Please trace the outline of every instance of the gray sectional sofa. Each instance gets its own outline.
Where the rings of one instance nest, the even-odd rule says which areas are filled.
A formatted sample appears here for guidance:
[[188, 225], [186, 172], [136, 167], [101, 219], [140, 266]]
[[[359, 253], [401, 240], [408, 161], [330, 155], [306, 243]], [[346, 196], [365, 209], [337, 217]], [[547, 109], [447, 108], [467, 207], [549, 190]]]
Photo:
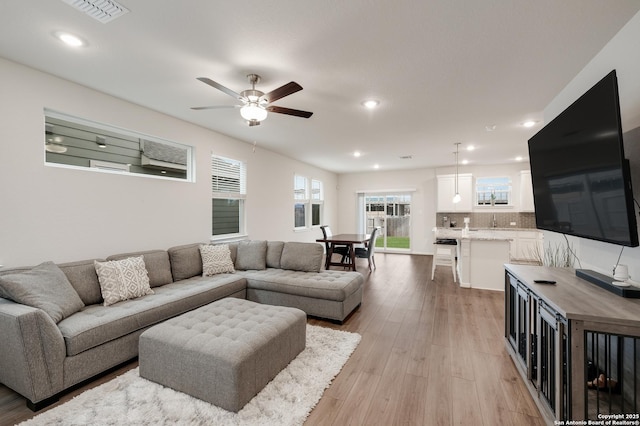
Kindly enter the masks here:
[[99, 282], [94, 264], [94, 259], [57, 265], [82, 301], [83, 307], [61, 319], [52, 316], [44, 310], [13, 301], [2, 289], [2, 280], [33, 271], [33, 267], [0, 269], [0, 335], [3, 341], [0, 345], [0, 382], [26, 397], [31, 408], [37, 409], [54, 401], [62, 391], [137, 356], [138, 352], [138, 338], [142, 332], [155, 324], [225, 297], [242, 298], [265, 304], [296, 307], [313, 316], [341, 322], [361, 304], [363, 276], [356, 272], [322, 270], [323, 250], [321, 244], [271, 241], [247, 241], [228, 245], [236, 272], [204, 277], [199, 243], [158, 250], [113, 255], [105, 260], [114, 260], [142, 255], [153, 294], [104, 306]]

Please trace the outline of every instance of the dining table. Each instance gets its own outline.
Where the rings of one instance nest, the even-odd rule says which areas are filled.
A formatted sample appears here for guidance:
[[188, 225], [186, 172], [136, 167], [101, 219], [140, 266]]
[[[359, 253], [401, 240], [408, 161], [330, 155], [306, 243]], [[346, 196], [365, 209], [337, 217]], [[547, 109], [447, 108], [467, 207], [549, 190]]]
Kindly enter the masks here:
[[[329, 250], [326, 255], [327, 259], [325, 266], [326, 270], [331, 266], [349, 267], [351, 270], [356, 271], [355, 258], [356, 260], [354, 244], [366, 244], [371, 236], [368, 234], [343, 234], [338, 234], [330, 236], [331, 237], [317, 239], [316, 242], [329, 243]], [[338, 262], [332, 262], [331, 260], [333, 253], [333, 249], [334, 245], [341, 246], [348, 246], [350, 255], [348, 264], [342, 261]]]

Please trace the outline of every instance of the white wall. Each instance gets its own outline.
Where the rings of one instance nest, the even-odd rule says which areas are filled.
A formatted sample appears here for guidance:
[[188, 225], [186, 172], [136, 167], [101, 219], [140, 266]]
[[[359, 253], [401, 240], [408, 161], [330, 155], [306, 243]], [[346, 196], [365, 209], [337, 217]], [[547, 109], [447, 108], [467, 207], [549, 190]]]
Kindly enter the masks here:
[[[629, 22], [553, 100], [544, 111], [544, 119], [547, 124], [593, 85], [613, 69], [617, 71], [623, 132], [627, 132], [640, 126], [640, 70], [640, 55], [638, 55], [638, 40], [640, 40], [640, 13], [637, 13]], [[580, 238], [570, 238], [583, 267], [595, 270], [611, 276], [613, 267], [621, 251], [621, 246], [597, 242]], [[640, 248], [625, 248], [620, 263], [629, 265], [629, 273], [633, 279], [640, 280]], [[545, 232], [545, 241], [563, 241], [562, 237], [555, 233]], [[640, 159], [632, 158], [632, 172], [637, 173]], [[634, 180], [634, 192], [637, 198], [640, 190], [640, 182]]]
[[[247, 229], [250, 238], [292, 241], [313, 241], [321, 235], [319, 229], [294, 233], [292, 191], [294, 172], [324, 181], [326, 221], [335, 222], [337, 201], [337, 175], [262, 149], [258, 146], [254, 153], [251, 145], [168, 116], [0, 58], [0, 228], [0, 264], [7, 266], [36, 264], [46, 260], [62, 262], [101, 257], [120, 252], [171, 247], [175, 245], [208, 240], [211, 234], [210, 152], [248, 161], [247, 210]], [[196, 183], [189, 183], [44, 166], [44, 107], [72, 115], [194, 146], [196, 157]]]

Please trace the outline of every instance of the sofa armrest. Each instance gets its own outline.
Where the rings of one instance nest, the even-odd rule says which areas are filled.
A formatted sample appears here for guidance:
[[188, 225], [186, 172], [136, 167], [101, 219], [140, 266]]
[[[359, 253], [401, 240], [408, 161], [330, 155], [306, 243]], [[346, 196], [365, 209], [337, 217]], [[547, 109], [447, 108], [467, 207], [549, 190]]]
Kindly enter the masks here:
[[61, 332], [53, 321], [44, 311], [0, 298], [0, 335], [2, 339], [0, 346], [0, 382], [11, 388], [25, 397], [33, 403], [37, 403], [54, 395], [63, 390], [63, 362], [66, 355], [65, 345]]

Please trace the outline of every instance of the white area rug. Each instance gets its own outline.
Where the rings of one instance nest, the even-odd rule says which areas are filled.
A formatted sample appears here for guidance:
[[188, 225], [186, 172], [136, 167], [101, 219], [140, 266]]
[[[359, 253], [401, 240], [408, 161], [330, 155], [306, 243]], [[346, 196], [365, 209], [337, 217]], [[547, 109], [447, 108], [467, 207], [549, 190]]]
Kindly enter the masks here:
[[247, 425], [302, 425], [307, 417], [360, 342], [361, 335], [315, 326], [307, 325], [307, 348], [295, 359], [237, 414], [227, 411], [200, 400], [157, 384], [140, 377], [137, 368], [117, 377], [109, 382], [83, 393], [66, 403], [20, 424], [24, 426], [45, 425]]

